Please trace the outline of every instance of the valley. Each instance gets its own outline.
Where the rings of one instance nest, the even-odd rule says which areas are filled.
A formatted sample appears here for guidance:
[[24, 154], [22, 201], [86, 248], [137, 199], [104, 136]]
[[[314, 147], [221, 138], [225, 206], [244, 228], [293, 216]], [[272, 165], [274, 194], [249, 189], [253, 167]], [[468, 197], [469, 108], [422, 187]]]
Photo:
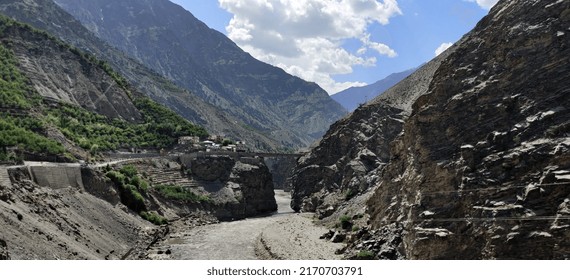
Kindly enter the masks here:
[[[370, 86], [350, 88], [332, 97], [317, 84], [256, 59], [223, 34], [210, 28], [179, 5], [165, 0], [29, 0], [0, 2], [0, 259], [7, 260], [493, 260], [498, 259], [559, 260], [570, 259], [570, 40], [570, 1], [498, 1], [473, 29], [420, 67], [394, 74]], [[382, 48], [365, 33], [355, 54], [362, 55]], [[332, 69], [343, 59], [335, 57], [315, 68]], [[464, 5], [476, 5], [475, 1], [460, 1]]]

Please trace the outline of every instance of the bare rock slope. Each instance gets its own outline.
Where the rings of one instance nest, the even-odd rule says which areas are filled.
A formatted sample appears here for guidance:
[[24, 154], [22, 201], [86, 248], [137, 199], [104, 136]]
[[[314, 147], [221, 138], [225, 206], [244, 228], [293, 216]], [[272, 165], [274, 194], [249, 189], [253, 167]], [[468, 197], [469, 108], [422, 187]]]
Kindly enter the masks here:
[[356, 109], [353, 113], [332, 125], [317, 147], [300, 159], [289, 182], [292, 192], [292, 208], [298, 211], [317, 211], [320, 217], [325, 217], [331, 214], [344, 202], [370, 189], [376, 182], [379, 174], [390, 159], [390, 144], [402, 131], [404, 122], [411, 113], [411, 106], [418, 97], [426, 93], [429, 85], [435, 72], [451, 50], [423, 66], [417, 71], [369, 103]]
[[[433, 69], [421, 75], [414, 74], [392, 89], [401, 88], [398, 94], [383, 96], [334, 125], [317, 148], [300, 161], [294, 176], [293, 209], [305, 211], [316, 211], [324, 218], [339, 208], [349, 208], [354, 193], [373, 192], [366, 204], [369, 226], [354, 235], [348, 249], [349, 255], [366, 249], [376, 258], [443, 259], [567, 259], [570, 255], [570, 230], [568, 206], [570, 199], [570, 172], [569, 89], [566, 82], [570, 77], [568, 49], [570, 44], [569, 34], [570, 8], [568, 1], [500, 1], [478, 25], [450, 50], [418, 71]], [[415, 84], [408, 81], [414, 77], [419, 78]]]
[[396, 224], [403, 225], [402, 242], [399, 248], [405, 257], [418, 259], [493, 258], [555, 258], [564, 259], [570, 256], [568, 203], [570, 196], [568, 174], [570, 170], [569, 144], [569, 89], [566, 82], [570, 77], [568, 23], [570, 19], [570, 4], [566, 1], [500, 1], [442, 64], [434, 77], [427, 94], [414, 103], [414, 113], [406, 123], [403, 136], [398, 138], [392, 146], [392, 160], [382, 177], [380, 185], [368, 203], [373, 227], [382, 228]]
[[[31, 181], [26, 172], [12, 171], [13, 185], [0, 186], [1, 190], [5, 195], [0, 200], [0, 225], [2, 229], [0, 239], [0, 259], [9, 258], [13, 260], [30, 259], [41, 259], [45, 260], [60, 259], [117, 259], [128, 258], [130, 252], [137, 248], [143, 248], [150, 243], [156, 232], [156, 227], [130, 212], [120, 203], [112, 203], [90, 194], [83, 189], [65, 188], [56, 190], [46, 187], [40, 187]], [[118, 201], [118, 194], [114, 193]]]

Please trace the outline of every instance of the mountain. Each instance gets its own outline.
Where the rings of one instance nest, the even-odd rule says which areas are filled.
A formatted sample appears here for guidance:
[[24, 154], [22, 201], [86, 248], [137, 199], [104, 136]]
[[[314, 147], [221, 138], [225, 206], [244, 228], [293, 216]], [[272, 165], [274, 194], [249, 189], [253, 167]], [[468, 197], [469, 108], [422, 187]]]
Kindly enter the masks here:
[[[534, 1], [499, 1], [473, 30], [443, 54], [394, 87], [401, 88], [400, 95], [384, 94], [332, 127], [319, 146], [301, 160], [292, 179], [294, 189], [292, 206], [299, 211], [316, 211], [325, 222], [331, 224], [341, 222], [353, 224], [354, 233], [344, 233], [349, 241], [346, 252], [349, 257], [365, 256], [380, 259], [564, 259], [570, 258], [570, 188], [570, 117], [567, 81], [570, 77], [568, 23], [570, 19], [570, 2], [538, 0]], [[327, 156], [332, 150], [340, 155]], [[385, 135], [379, 141], [378, 134]]]
[[426, 94], [433, 75], [450, 51], [447, 51], [436, 59], [426, 64], [378, 97], [366, 104], [357, 108], [354, 112], [332, 125], [330, 129], [316, 147], [299, 160], [289, 183], [293, 189], [291, 206], [295, 211], [316, 212], [322, 218], [329, 216], [343, 203], [348, 199], [366, 192], [374, 185], [378, 177], [371, 174], [379, 173], [391, 159], [390, 145], [402, 132], [404, 121], [412, 112], [412, 104], [422, 95]]
[[164, 107], [150, 100], [132, 89], [123, 77], [114, 71], [109, 65], [62, 42], [50, 35], [26, 25], [1, 16], [0, 21], [0, 106], [3, 110], [0, 114], [0, 161], [8, 160], [15, 161], [23, 159], [55, 159], [66, 161], [77, 159], [88, 159], [102, 151], [114, 150], [120, 148], [158, 148], [171, 146], [176, 143], [179, 137], [186, 135], [208, 136], [203, 128], [196, 126]]
[[233, 121], [244, 122], [246, 128], [260, 131], [272, 139], [277, 139], [284, 147], [293, 149], [309, 145], [324, 134], [329, 125], [345, 114], [344, 109], [316, 84], [307, 82], [286, 73], [280, 69], [258, 61], [242, 50], [224, 35], [209, 28], [181, 7], [166, 0], [126, 0], [122, 1], [102, 0], [58, 0], [54, 1], [84, 24], [83, 25], [104, 41], [128, 54], [150, 68], [231, 115]]
[[210, 104], [198, 96], [174, 84], [170, 81], [98, 38], [73, 17], [50, 0], [28, 0], [24, 1], [12, 0], [1, 0], [0, 5], [0, 12], [18, 21], [25, 22], [39, 29], [44, 30], [71, 45], [102, 60], [107, 62], [124, 77], [138, 90], [157, 102], [165, 105], [192, 122], [206, 127], [210, 133], [218, 135], [225, 135], [234, 139], [245, 140], [251, 148], [262, 150], [277, 150], [282, 146], [279, 141], [272, 139], [231, 116], [224, 111]]
[[[235, 220], [275, 212], [277, 208], [270, 171], [261, 159], [244, 159], [227, 156], [171, 157], [95, 163], [91, 160], [102, 160], [100, 152], [122, 148], [159, 149], [173, 146], [181, 136], [208, 137], [207, 132], [137, 91], [107, 63], [68, 44], [43, 31], [0, 15], [0, 229], [0, 259], [139, 259], [148, 257], [150, 247], [169, 231], [169, 224], [183, 220], [184, 229], [220, 220]], [[66, 164], [56, 162], [76, 162]]]
[[346, 109], [351, 112], [355, 110], [358, 106], [362, 105], [375, 98], [414, 72], [417, 68], [412, 69], [397, 73], [392, 74], [381, 80], [369, 85], [361, 87], [352, 87], [330, 96], [336, 101], [342, 105]]

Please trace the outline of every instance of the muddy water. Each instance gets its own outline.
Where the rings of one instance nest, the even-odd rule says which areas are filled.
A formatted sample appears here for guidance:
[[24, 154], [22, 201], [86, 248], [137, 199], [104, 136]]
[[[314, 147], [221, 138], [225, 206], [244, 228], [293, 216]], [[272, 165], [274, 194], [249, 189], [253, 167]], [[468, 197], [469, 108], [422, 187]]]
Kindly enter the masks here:
[[265, 228], [295, 213], [290, 207], [290, 194], [276, 189], [276, 200], [278, 205], [278, 209], [277, 213], [266, 217], [252, 218], [238, 221], [221, 223], [199, 227], [183, 232], [176, 233], [170, 238], [166, 240], [163, 244], [169, 247], [171, 253], [169, 258], [183, 260], [244, 260], [257, 259], [254, 249], [257, 238]]

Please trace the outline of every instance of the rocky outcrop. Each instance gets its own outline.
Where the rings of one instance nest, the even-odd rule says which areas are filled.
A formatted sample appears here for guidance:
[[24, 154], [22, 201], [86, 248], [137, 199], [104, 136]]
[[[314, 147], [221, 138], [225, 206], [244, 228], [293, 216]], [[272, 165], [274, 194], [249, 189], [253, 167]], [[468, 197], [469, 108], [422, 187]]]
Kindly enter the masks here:
[[374, 186], [383, 168], [390, 159], [390, 144], [402, 131], [404, 121], [411, 112], [411, 105], [420, 96], [426, 93], [433, 75], [442, 61], [450, 52], [446, 52], [433, 61], [427, 64], [395, 86], [369, 103], [358, 108], [350, 115], [332, 125], [331, 128], [316, 147], [298, 161], [289, 182], [292, 189], [292, 208], [297, 211], [317, 212], [321, 218], [331, 215], [342, 204], [354, 197], [365, 192]]
[[206, 157], [202, 157], [196, 158], [190, 161], [190, 165], [188, 166], [193, 176], [200, 180], [212, 182], [226, 182], [229, 178], [233, 168], [236, 163], [234, 159], [228, 156], [208, 156]]
[[[298, 185], [294, 188], [293, 205], [297, 210], [316, 211], [325, 217], [337, 210], [327, 205], [329, 197], [341, 197], [351, 185], [345, 183], [365, 180], [373, 193], [366, 204], [370, 228], [349, 236], [348, 257], [364, 255], [379, 259], [390, 258], [425, 259], [566, 259], [570, 257], [570, 230], [568, 206], [570, 199], [570, 133], [568, 121], [570, 117], [567, 81], [570, 77], [568, 50], [570, 46], [568, 26], [570, 19], [570, 4], [566, 1], [500, 1], [476, 27], [451, 49], [437, 59], [441, 62], [433, 68], [432, 75], [426, 75], [415, 84], [400, 83], [403, 87], [400, 95], [383, 95], [384, 101], [411, 115], [401, 123], [401, 130], [375, 145], [365, 145], [363, 127], [371, 131], [385, 131], [387, 122], [372, 118], [363, 111], [377, 112], [386, 104], [374, 103], [363, 106], [350, 116], [334, 125], [318, 147], [300, 161], [293, 179]], [[360, 175], [353, 166], [366, 166], [353, 160], [372, 153], [380, 166], [370, 171], [361, 167]]]
[[10, 260], [10, 256], [9, 254], [7, 245], [5, 241], [1, 239], [0, 240], [0, 260]]
[[236, 195], [237, 200], [240, 204], [237, 213], [243, 213], [242, 216], [247, 217], [278, 211], [274, 193], [272, 176], [268, 169], [262, 161], [257, 164], [251, 163], [244, 163], [238, 161], [232, 170], [229, 182], [226, 186], [231, 188]]
[[117, 205], [120, 201], [120, 197], [119, 193], [112, 183], [105, 177], [101, 173], [94, 170], [90, 168], [81, 168], [81, 175], [83, 183], [83, 189], [88, 193], [94, 196], [104, 200], [108, 202], [113, 205]]
[[211, 200], [212, 208], [215, 216], [222, 220], [235, 219], [240, 219], [272, 212], [277, 210], [277, 206], [273, 187], [272, 176], [267, 167], [260, 159], [249, 159], [245, 158], [237, 159], [227, 156], [206, 156], [191, 159], [184, 167], [190, 170], [191, 175], [196, 181], [197, 185], [205, 191]]
[[291, 192], [291, 186], [288, 180], [291, 176], [297, 162], [297, 159], [292, 157], [264, 157], [264, 161], [267, 166], [272, 174], [273, 180], [274, 189], [282, 189], [287, 192]]
[[[271, 173], [261, 159], [253, 158], [234, 158], [227, 156], [206, 155], [198, 157], [189, 155], [180, 157], [179, 162], [161, 159], [144, 160], [135, 164], [140, 174], [152, 185], [149, 198], [146, 203], [149, 209], [158, 211], [162, 215], [171, 220], [199, 212], [207, 213], [221, 220], [236, 220], [270, 213], [277, 210], [277, 206], [274, 193]], [[202, 198], [197, 200], [183, 200], [167, 197], [155, 190], [158, 185], [166, 185], [178, 187], [193, 193]]]
[[404, 226], [400, 249], [408, 259], [476, 259], [485, 258], [564, 259], [570, 256], [569, 230], [567, 206], [570, 193], [567, 175], [570, 169], [569, 106], [567, 81], [570, 77], [568, 27], [570, 19], [570, 4], [566, 1], [500, 1], [442, 64], [435, 75], [428, 92], [414, 104], [414, 113], [406, 123], [404, 135], [396, 140], [392, 146], [392, 160], [386, 168], [377, 191], [368, 203], [372, 226], [382, 228], [396, 223]]

